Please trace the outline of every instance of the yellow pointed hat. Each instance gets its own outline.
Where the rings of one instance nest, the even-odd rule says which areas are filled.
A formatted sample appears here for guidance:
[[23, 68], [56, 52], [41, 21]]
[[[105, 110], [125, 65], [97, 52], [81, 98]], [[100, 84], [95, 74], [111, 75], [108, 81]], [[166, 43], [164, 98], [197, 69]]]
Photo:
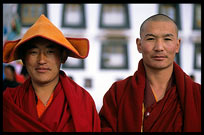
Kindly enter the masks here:
[[72, 38], [64, 37], [63, 33], [55, 26], [50, 22], [48, 18], [47, 18], [43, 15], [41, 15], [37, 21], [29, 28], [22, 38], [14, 41], [9, 41], [5, 42], [3, 49], [3, 62], [6, 63], [7, 63], [20, 59], [17, 50], [19, 46], [20, 46], [27, 41], [35, 37], [41, 37], [47, 39], [56, 43], [66, 48], [70, 51], [69, 56], [77, 58], [82, 59], [86, 58], [88, 56], [89, 48], [89, 43], [88, 39], [84, 38]]

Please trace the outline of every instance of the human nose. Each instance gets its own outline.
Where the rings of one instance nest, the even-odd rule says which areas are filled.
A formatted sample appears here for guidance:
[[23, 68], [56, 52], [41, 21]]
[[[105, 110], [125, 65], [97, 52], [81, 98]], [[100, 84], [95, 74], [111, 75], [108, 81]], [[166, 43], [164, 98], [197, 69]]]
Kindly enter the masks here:
[[38, 63], [41, 64], [45, 64], [46, 62], [46, 55], [42, 52], [40, 52], [38, 58]]
[[157, 51], [163, 51], [164, 49], [164, 41], [163, 43], [162, 39], [157, 39], [155, 43], [154, 50]]

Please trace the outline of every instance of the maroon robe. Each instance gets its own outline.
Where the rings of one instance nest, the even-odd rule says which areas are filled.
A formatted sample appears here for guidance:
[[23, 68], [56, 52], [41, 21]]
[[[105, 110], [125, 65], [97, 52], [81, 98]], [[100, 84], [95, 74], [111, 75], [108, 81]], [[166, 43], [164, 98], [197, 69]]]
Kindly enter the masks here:
[[189, 76], [185, 74], [181, 68], [174, 62], [174, 69], [173, 74], [175, 78], [175, 86], [170, 89], [165, 95], [162, 101], [152, 106], [154, 110], [149, 114], [156, 117], [149, 117], [149, 122], [146, 120], [142, 120], [143, 113], [142, 112], [142, 108], [144, 99], [145, 82], [146, 78], [143, 62], [141, 59], [138, 66], [138, 71], [135, 72], [134, 76], [131, 76], [123, 80], [116, 82], [112, 85], [110, 89], [105, 95], [103, 101], [103, 105], [100, 111], [99, 115], [101, 119], [101, 127], [104, 132], [108, 131], [121, 132], [141, 132], [141, 127], [143, 126], [145, 132], [149, 131], [172, 132], [178, 131], [187, 132], [201, 132], [201, 85], [194, 82], [192, 80]]
[[[157, 101], [156, 100], [152, 91], [149, 81], [146, 78], [146, 87], [144, 93], [144, 103], [145, 109], [143, 121], [143, 132], [158, 132], [167, 131], [176, 132], [180, 132], [182, 131], [183, 121], [182, 123], [183, 118], [183, 114], [180, 101], [178, 97], [178, 94], [176, 90], [175, 79], [174, 75], [173, 75], [170, 80], [167, 87], [166, 92], [164, 96], [161, 100]], [[163, 124], [163, 122], [164, 121], [168, 124]]]
[[73, 81], [69, 78], [68, 78], [64, 72], [60, 71], [60, 80], [55, 89], [54, 92], [53, 100], [45, 111], [39, 119], [37, 114], [36, 105], [35, 94], [32, 88], [31, 79], [29, 79], [22, 85], [15, 88], [9, 88], [4, 92], [3, 97], [3, 131], [6, 132], [66, 132], [70, 131], [83, 132], [101, 132], [100, 124], [100, 120], [96, 110], [94, 101], [88, 92], [79, 86]]

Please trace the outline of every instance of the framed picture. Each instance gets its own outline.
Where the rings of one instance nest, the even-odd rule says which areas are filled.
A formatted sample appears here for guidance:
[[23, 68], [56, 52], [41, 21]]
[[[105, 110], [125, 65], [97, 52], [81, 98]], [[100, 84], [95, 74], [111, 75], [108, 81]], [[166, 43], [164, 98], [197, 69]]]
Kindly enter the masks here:
[[72, 58], [73, 57], [68, 57], [67, 61], [63, 64], [62, 63], [62, 68], [66, 68], [65, 69], [67, 68], [74, 69], [84, 69], [84, 60], [80, 59]]
[[201, 69], [201, 43], [195, 43], [195, 47], [194, 56], [194, 69]]
[[18, 4], [18, 10], [17, 10], [20, 17], [21, 23], [21, 25], [25, 27], [29, 27], [33, 24], [34, 24], [37, 19], [42, 15], [40, 14], [45, 14], [43, 15], [47, 16], [47, 5], [45, 4]]
[[92, 88], [92, 79], [90, 78], [85, 78], [84, 83], [84, 87], [88, 88]]
[[100, 16], [100, 22], [99, 27], [102, 28], [113, 28], [113, 29], [115, 28], [119, 29], [117, 28], [130, 28], [129, 19], [128, 4], [103, 4], [101, 5]]
[[193, 29], [196, 30], [200, 30], [201, 28], [201, 4], [194, 4], [194, 10], [193, 23]]
[[86, 28], [85, 12], [85, 9], [84, 4], [63, 4], [62, 25], [62, 27], [80, 28]]
[[172, 19], [174, 20], [177, 25], [178, 29], [181, 30], [181, 26], [180, 15], [180, 11], [179, 4], [160, 4], [159, 7], [159, 13], [160, 13], [164, 14], [168, 16]]
[[115, 40], [107, 40], [102, 43], [101, 55], [100, 66], [101, 69], [128, 69], [128, 63], [127, 46], [127, 42], [125, 41], [121, 42], [119, 39], [119, 41]]

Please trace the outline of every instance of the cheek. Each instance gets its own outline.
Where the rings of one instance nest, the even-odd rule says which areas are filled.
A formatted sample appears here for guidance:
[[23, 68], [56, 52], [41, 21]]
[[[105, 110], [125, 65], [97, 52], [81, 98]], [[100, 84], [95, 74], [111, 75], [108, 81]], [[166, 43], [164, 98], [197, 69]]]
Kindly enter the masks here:
[[54, 57], [50, 59], [50, 60], [51, 65], [57, 65], [55, 66], [60, 67], [61, 61], [60, 62], [60, 57]]
[[28, 66], [33, 66], [34, 64], [35, 59], [29, 56], [26, 56], [25, 59], [25, 65]]
[[174, 54], [178, 52], [178, 48], [177, 47], [172, 45], [171, 47], [171, 45], [169, 46], [168, 46], [166, 50], [168, 50], [168, 51], [170, 54]]
[[151, 45], [147, 44], [143, 44], [141, 48], [143, 54], [144, 53], [147, 54], [145, 53], [150, 53], [152, 50]]

